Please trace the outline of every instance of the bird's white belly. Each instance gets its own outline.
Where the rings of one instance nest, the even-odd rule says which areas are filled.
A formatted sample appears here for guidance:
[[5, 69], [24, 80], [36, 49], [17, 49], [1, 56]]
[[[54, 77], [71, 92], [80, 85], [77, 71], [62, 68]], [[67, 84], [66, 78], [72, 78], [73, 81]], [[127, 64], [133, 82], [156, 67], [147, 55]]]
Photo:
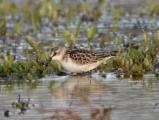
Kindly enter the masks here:
[[77, 73], [86, 72], [91, 70], [95, 68], [99, 65], [105, 61], [106, 61], [112, 58], [114, 56], [109, 56], [111, 57], [108, 57], [100, 61], [94, 63], [86, 64], [83, 65], [77, 64], [74, 62], [73, 62], [69, 57], [67, 61], [61, 61], [61, 64], [64, 69], [70, 72]]
[[61, 64], [64, 69], [70, 72], [77, 73], [86, 72], [91, 70], [97, 67], [100, 63], [96, 62], [98, 63], [88, 64], [80, 65], [75, 63], [70, 60], [66, 61], [68, 62], [62, 62]]

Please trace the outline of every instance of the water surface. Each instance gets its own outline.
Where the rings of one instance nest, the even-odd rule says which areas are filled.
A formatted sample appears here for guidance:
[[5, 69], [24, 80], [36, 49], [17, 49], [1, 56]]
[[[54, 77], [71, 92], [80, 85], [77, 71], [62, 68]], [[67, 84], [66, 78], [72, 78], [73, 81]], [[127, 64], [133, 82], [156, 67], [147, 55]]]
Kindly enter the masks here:
[[[159, 81], [152, 76], [147, 76], [142, 80], [120, 79], [115, 77], [111, 75], [107, 75], [107, 78], [98, 77], [96, 75], [92, 77], [88, 76], [75, 76], [53, 77], [49, 77], [45, 79], [42, 79], [37, 82], [29, 83], [30, 82], [25, 83], [17, 82], [7, 82], [1, 81], [0, 88], [0, 120], [26, 120], [30, 119], [35, 120], [55, 120], [59, 117], [65, 120], [92, 120], [96, 118], [96, 120], [122, 120], [120, 119], [129, 120], [158, 120], [159, 114], [158, 115], [159, 109]], [[22, 114], [20, 110], [12, 107], [12, 102], [17, 102], [19, 93], [21, 96], [21, 100], [26, 101], [30, 98], [31, 100], [29, 106], [30, 107], [27, 111]], [[9, 109], [10, 115], [9, 117], [5, 117], [4, 112]]]

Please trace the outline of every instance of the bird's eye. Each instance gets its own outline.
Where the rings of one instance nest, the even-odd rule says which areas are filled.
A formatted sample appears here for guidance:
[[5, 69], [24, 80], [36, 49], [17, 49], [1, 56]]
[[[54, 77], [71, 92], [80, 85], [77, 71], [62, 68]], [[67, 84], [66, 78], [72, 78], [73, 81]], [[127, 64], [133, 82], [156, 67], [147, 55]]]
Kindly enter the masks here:
[[51, 55], [51, 57], [54, 57], [56, 54], [54, 51]]
[[54, 56], [58, 53], [54, 52], [53, 56]]

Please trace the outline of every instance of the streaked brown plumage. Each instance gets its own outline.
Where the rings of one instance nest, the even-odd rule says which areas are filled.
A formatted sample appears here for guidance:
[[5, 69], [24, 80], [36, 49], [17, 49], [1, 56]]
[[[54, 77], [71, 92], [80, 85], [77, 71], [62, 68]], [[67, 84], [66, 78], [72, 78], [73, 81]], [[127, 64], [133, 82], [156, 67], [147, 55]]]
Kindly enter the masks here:
[[69, 54], [69, 57], [72, 58], [73, 61], [78, 64], [82, 64], [82, 65], [84, 64], [93, 63], [103, 59], [106, 57], [113, 56], [115, 56], [115, 53], [109, 53], [111, 52], [107, 53], [104, 52], [100, 53], [95, 53], [95, 52], [83, 49], [71, 49], [73, 50], [68, 50], [66, 51], [66, 55]]
[[84, 49], [69, 49], [58, 47], [56, 47], [51, 50], [51, 59], [54, 60], [58, 60], [61, 64], [63, 68], [70, 72], [80, 73], [81, 72], [86, 72], [91, 70], [95, 68], [102, 63], [106, 61], [115, 56], [116, 56], [116, 52], [101, 52], [99, 53]]

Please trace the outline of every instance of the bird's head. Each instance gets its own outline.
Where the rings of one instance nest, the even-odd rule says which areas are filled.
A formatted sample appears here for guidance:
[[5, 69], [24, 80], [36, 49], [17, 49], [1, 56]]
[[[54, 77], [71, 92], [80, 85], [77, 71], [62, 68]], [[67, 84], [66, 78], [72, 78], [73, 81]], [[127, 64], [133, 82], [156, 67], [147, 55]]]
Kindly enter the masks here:
[[61, 61], [62, 60], [64, 55], [65, 55], [66, 49], [62, 47], [55, 47], [51, 49], [50, 60], [56, 60]]

